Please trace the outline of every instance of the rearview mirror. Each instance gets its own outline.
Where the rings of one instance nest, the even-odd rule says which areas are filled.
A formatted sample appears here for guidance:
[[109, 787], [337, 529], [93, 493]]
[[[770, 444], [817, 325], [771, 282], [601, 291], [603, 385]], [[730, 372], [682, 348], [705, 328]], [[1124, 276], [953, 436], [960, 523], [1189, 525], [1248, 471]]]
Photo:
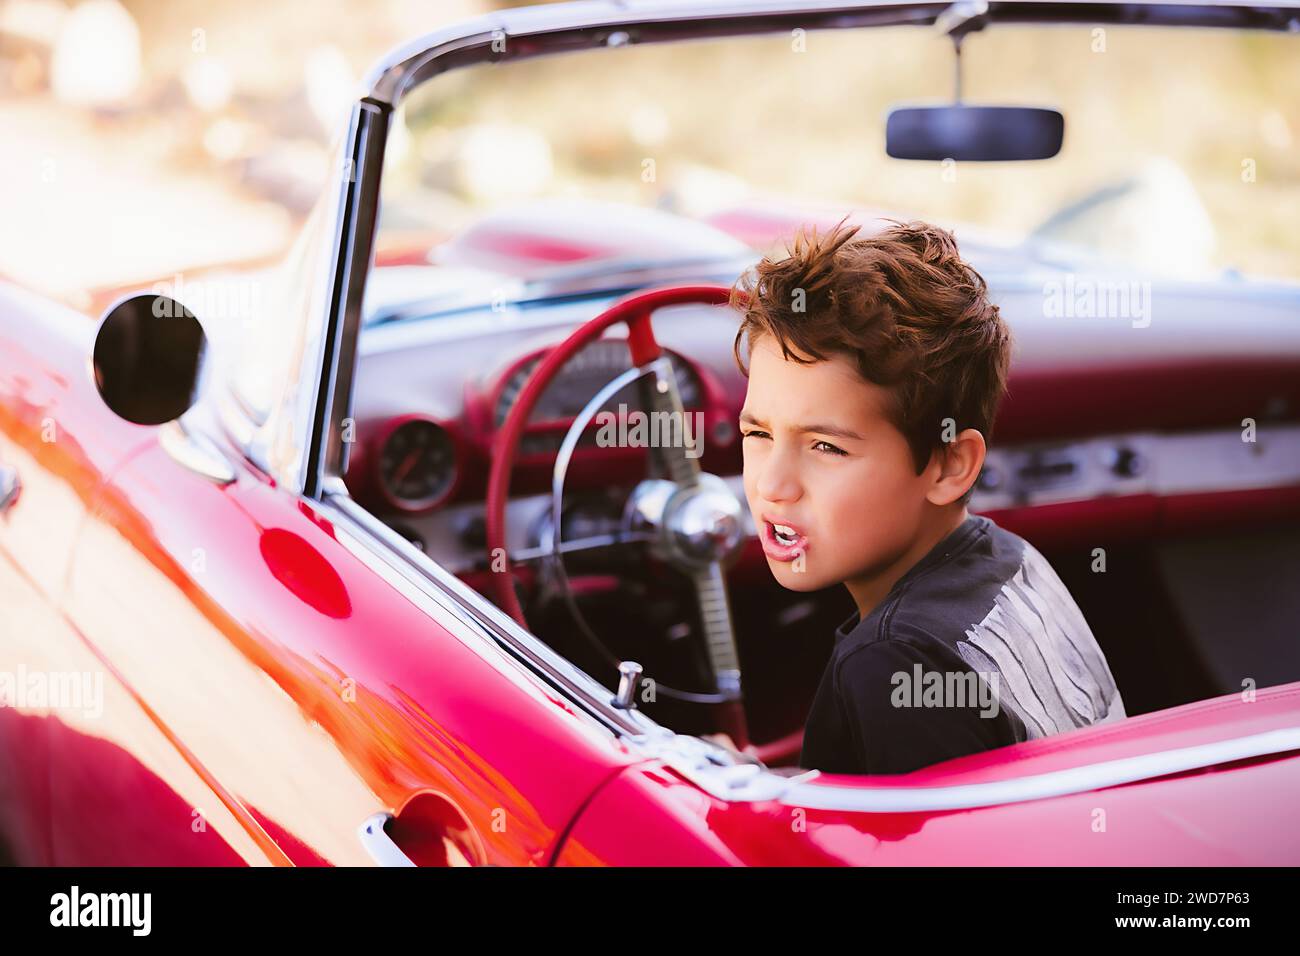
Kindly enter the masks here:
[[122, 300], [106, 310], [95, 339], [92, 365], [95, 384], [103, 401], [117, 416], [136, 424], [159, 425], [179, 418], [196, 401], [207, 341], [199, 321], [184, 305], [166, 296], [143, 292]]
[[1026, 107], [968, 106], [952, 105], [895, 109], [888, 115], [886, 131], [886, 153], [892, 158], [916, 160], [1001, 161], [1022, 161], [1048, 159], [1058, 154], [1063, 142], [1064, 116], [1056, 110]]

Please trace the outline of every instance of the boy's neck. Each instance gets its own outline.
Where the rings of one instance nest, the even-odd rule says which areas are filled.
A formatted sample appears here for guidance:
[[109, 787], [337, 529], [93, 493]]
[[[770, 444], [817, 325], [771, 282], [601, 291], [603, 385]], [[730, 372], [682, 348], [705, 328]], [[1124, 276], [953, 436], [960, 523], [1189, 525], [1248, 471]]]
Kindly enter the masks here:
[[967, 507], [963, 505], [959, 510], [951, 515], [942, 515], [939, 520], [920, 534], [909, 549], [896, 561], [886, 568], [871, 575], [848, 580], [844, 582], [858, 608], [859, 621], [865, 620], [886, 596], [897, 582], [938, 544], [963, 524], [968, 517]]

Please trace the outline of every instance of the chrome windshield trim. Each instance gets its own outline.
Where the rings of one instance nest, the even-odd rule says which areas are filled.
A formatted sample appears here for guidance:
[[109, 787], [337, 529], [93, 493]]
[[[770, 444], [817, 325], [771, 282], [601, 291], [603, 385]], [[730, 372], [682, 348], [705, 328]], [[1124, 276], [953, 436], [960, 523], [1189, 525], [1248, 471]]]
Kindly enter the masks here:
[[[336, 215], [331, 293], [325, 316], [310, 319], [319, 336], [305, 334], [303, 366], [272, 420], [257, 435], [254, 458], [284, 485], [315, 499], [337, 486], [346, 470], [349, 447], [340, 437], [349, 413], [366, 281], [372, 260], [385, 143], [390, 114], [416, 85], [439, 73], [477, 63], [554, 54], [630, 42], [649, 43], [776, 32], [785, 29], [834, 29], [912, 24], [928, 25], [952, 6], [948, 3], [838, 2], [735, 0], [728, 2], [609, 2], [601, 1], [508, 9], [447, 27], [399, 48], [373, 70], [366, 83], [370, 95], [355, 105], [348, 142], [350, 146]], [[1080, 0], [1044, 0], [1040, 3], [990, 3], [989, 20], [1009, 22], [1075, 22], [1075, 11], [1088, 22], [1231, 26], [1300, 31], [1300, 1], [1261, 7], [1232, 0], [1221, 4], [1173, 3], [1084, 3]], [[302, 397], [310, 384], [309, 403]]]
[[[227, 368], [216, 403], [218, 418], [222, 429], [249, 462], [276, 481], [277, 485], [296, 495], [304, 491], [320, 457], [312, 452], [314, 413], [323, 390], [328, 386], [325, 360], [324, 340], [331, 323], [341, 247], [348, 248], [343, 236], [348, 230], [347, 214], [353, 186], [354, 154], [363, 144], [357, 128], [361, 105], [357, 105], [344, 135], [332, 145], [334, 163], [320, 199], [303, 226], [298, 241], [305, 240], [307, 230], [322, 236], [321, 247], [302, 262], [305, 279], [318, 288], [319, 295], [306, 294], [301, 304], [305, 314], [266, 315], [262, 321], [297, 322], [298, 341], [291, 358], [294, 364], [282, 370], [286, 376], [260, 416], [249, 407]], [[278, 269], [288, 270], [294, 253], [291, 247]], [[282, 273], [279, 282], [299, 277]]]
[[[415, 86], [448, 69], [488, 60], [496, 61], [644, 42], [670, 42], [674, 40], [776, 32], [786, 28], [809, 29], [930, 23], [951, 4], [848, 0], [798, 3], [745, 0], [738, 2], [645, 2], [600, 0], [514, 8], [498, 11], [435, 31], [393, 50], [371, 72], [364, 83], [372, 99], [396, 106]], [[530, 38], [524, 50], [510, 50], [510, 41]]]
[[331, 477], [341, 479], [347, 467], [349, 444], [343, 440], [343, 425], [350, 413], [352, 386], [366, 280], [373, 261], [373, 248], [378, 216], [380, 182], [391, 110], [384, 105], [362, 101], [356, 105], [353, 119], [354, 137], [350, 162], [344, 176], [345, 188], [341, 218], [343, 232], [338, 239], [331, 277], [332, 288], [321, 346], [320, 376], [311, 413], [311, 425], [302, 491], [309, 497], [320, 498]]
[[[395, 106], [417, 84], [447, 68], [437, 60], [453, 60], [451, 68], [484, 59], [531, 56], [633, 42], [652, 42], [770, 32], [787, 28], [808, 30], [913, 24], [929, 26], [955, 5], [951, 3], [900, 3], [889, 0], [776, 0], [692, 0], [683, 3], [660, 0], [617, 0], [613, 2], [578, 2], [501, 10], [435, 31], [394, 49], [368, 74], [365, 84], [372, 99]], [[1261, 5], [1239, 0], [1209, 3], [1186, 0], [1135, 0], [1099, 4], [1085, 0], [1038, 0], [989, 2], [987, 17], [991, 23], [1062, 23], [1158, 25], [1300, 31], [1296, 0]], [[524, 36], [531, 39], [525, 51], [491, 50]]]

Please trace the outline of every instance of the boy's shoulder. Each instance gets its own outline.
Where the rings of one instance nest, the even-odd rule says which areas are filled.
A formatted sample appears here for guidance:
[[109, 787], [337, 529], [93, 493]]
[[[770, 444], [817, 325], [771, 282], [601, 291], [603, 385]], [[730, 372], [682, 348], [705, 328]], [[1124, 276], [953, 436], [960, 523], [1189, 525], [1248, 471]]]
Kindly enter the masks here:
[[974, 671], [995, 684], [1004, 704], [1024, 722], [1026, 736], [1033, 738], [1124, 716], [1122, 703], [1104, 656], [1078, 606], [1046, 558], [1028, 542], [984, 516], [972, 516], [906, 574], [864, 622], [851, 618], [837, 630], [833, 662], [841, 692], [852, 693], [856, 677], [878, 664], [913, 661], [928, 669], [948, 672], [955, 669]]
[[1018, 573], [1031, 546], [1024, 539], [1002, 528], [986, 516], [972, 515], [903, 576], [864, 621], [855, 614], [837, 629], [835, 646], [837, 659], [882, 640], [924, 645], [936, 640], [951, 644], [963, 637], [967, 629], [983, 619], [1004, 585]]

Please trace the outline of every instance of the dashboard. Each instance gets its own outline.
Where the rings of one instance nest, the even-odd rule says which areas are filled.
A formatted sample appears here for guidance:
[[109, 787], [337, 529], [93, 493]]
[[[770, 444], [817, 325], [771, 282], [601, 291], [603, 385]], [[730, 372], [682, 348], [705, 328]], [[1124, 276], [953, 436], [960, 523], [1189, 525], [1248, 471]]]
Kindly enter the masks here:
[[[490, 312], [492, 323], [444, 319], [376, 326], [363, 332], [353, 413], [358, 435], [350, 451], [346, 481], [353, 496], [380, 514], [397, 514], [416, 519], [465, 501], [483, 502], [494, 439], [527, 380], [548, 351], [601, 308], [578, 303], [510, 316]], [[739, 472], [740, 447], [736, 424], [745, 384], [730, 354], [735, 319], [728, 310], [711, 307], [674, 307], [661, 310], [655, 318], [656, 336], [672, 365], [683, 407], [706, 430], [702, 467], [721, 473]], [[565, 364], [539, 399], [520, 438], [511, 492], [525, 494], [548, 488], [554, 458], [569, 427], [598, 390], [630, 367], [630, 351], [620, 329], [590, 343]], [[644, 477], [646, 455], [641, 447], [598, 447], [598, 428], [593, 424], [583, 432], [570, 467], [569, 486], [579, 490]], [[643, 406], [634, 381], [605, 402], [601, 410], [618, 416]]]
[[[373, 481], [385, 504], [401, 512], [422, 513], [443, 504], [458, 486], [457, 479], [467, 460], [481, 459], [494, 433], [502, 427], [528, 379], [548, 351], [541, 348], [514, 363], [480, 394], [471, 396], [471, 404], [490, 407], [491, 429], [478, 449], [464, 424], [414, 413], [397, 417], [381, 427], [374, 441]], [[565, 364], [536, 404], [519, 444], [519, 458], [529, 460], [556, 454], [567, 431], [595, 393], [630, 366], [630, 353], [625, 339], [607, 338], [592, 342]], [[685, 411], [700, 412], [708, 406], [709, 394], [696, 367], [681, 355], [667, 351]], [[636, 383], [630, 383], [605, 402], [599, 411], [616, 415], [640, 406]], [[583, 450], [593, 448], [597, 430], [588, 428], [578, 443]]]
[[[539, 399], [532, 415], [533, 422], [543, 421], [571, 423], [597, 391], [630, 366], [630, 355], [626, 341], [621, 339], [600, 339], [591, 343], [565, 364], [550, 386]], [[493, 406], [494, 427], [499, 428], [504, 425], [510, 410], [526, 382], [546, 353], [543, 349], [515, 365], [498, 386]], [[703, 407], [705, 395], [698, 371], [684, 357], [670, 353], [677, 385], [685, 409], [697, 409]], [[637, 401], [635, 385], [628, 385], [603, 406], [602, 410], [615, 410], [620, 405], [635, 405]]]

